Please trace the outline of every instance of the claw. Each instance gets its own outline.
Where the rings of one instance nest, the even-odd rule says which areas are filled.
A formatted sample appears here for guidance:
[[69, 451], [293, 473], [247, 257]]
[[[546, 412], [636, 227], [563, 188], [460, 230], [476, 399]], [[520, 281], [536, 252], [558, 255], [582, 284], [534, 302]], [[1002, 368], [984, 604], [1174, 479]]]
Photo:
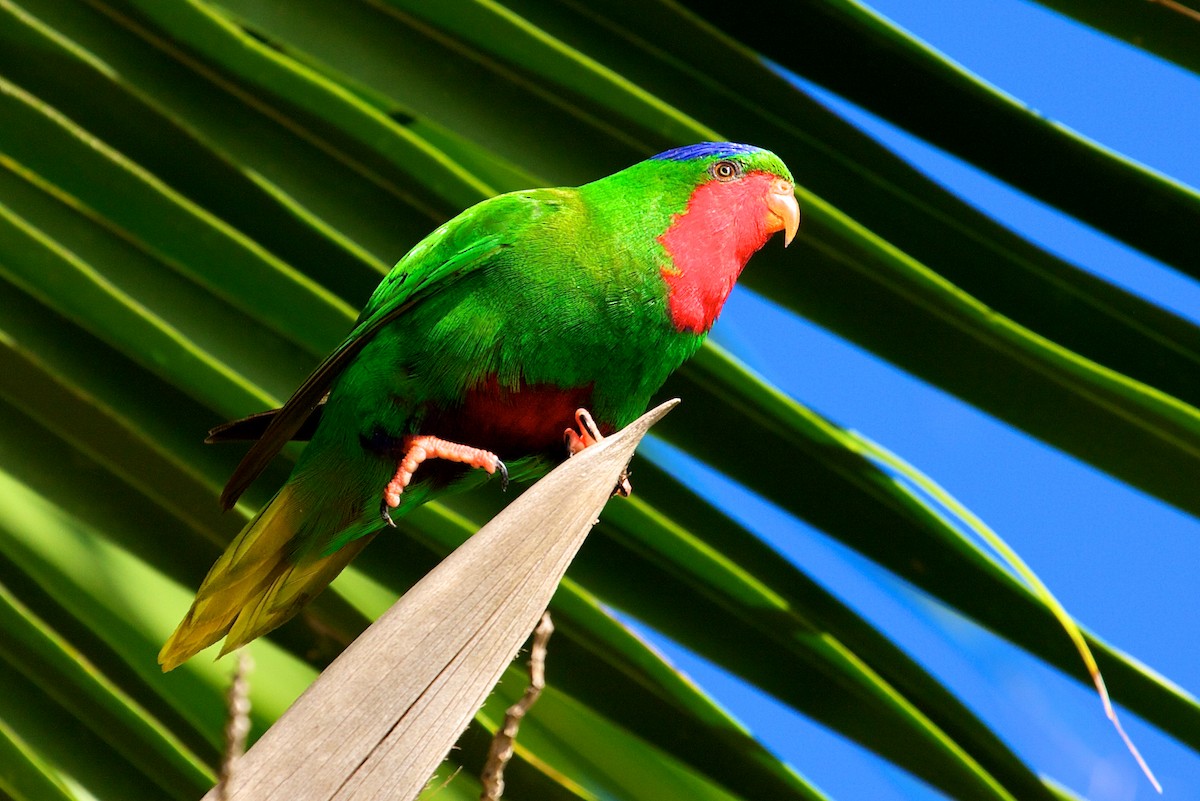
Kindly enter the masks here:
[[379, 510], [380, 512], [381, 521], [391, 528], [396, 528], [396, 525], [390, 515], [390, 510], [387, 498], [381, 498]]
[[500, 474], [500, 488], [502, 492], [506, 492], [509, 484], [509, 475], [508, 470], [504, 462], [497, 457], [495, 468]]
[[576, 411], [575, 416], [577, 424], [581, 427], [581, 431], [586, 430], [586, 434], [596, 443], [604, 439], [604, 438], [590, 413], [585, 408], [581, 408]]
[[604, 438], [590, 413], [585, 408], [580, 408], [575, 413], [575, 418], [578, 431], [572, 428], [567, 428], [564, 432], [564, 441], [567, 447], [569, 455], [575, 455], [585, 448], [598, 443]]
[[628, 477], [628, 472], [626, 471], [619, 476], [618, 481], [614, 489], [613, 494], [626, 498], [630, 497], [632, 490], [631, 484]]

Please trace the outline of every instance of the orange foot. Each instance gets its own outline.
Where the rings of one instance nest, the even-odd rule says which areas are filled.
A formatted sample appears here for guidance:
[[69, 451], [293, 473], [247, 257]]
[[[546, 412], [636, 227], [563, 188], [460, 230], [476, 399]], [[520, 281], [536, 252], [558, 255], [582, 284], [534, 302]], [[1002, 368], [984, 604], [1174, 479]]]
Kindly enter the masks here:
[[499, 471], [501, 476], [501, 490], [506, 490], [508, 483], [508, 471], [504, 463], [492, 452], [440, 439], [430, 435], [407, 435], [402, 440], [402, 456], [399, 460], [395, 474], [384, 490], [380, 506], [381, 519], [389, 526], [396, 528], [389, 511], [399, 505], [401, 495], [410, 482], [419, 465], [426, 460], [435, 458], [459, 463], [485, 470], [489, 475]]
[[[590, 413], [585, 408], [580, 408], [575, 413], [575, 418], [578, 431], [572, 428], [567, 428], [564, 432], [564, 441], [567, 447], [569, 456], [573, 456], [585, 449], [602, 441], [604, 438]], [[629, 497], [632, 491], [627, 472], [622, 472], [612, 494], [624, 497]]]

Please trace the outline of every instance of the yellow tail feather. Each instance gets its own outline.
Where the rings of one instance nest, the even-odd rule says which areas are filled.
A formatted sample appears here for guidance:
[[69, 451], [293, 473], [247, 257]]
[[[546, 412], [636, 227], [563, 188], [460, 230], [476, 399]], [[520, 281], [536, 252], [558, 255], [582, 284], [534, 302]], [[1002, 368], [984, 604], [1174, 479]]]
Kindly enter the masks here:
[[327, 556], [304, 555], [295, 563], [289, 558], [293, 550], [292, 541], [304, 517], [301, 505], [294, 503], [294, 486], [286, 484], [243, 530], [214, 565], [203, 582], [190, 609], [159, 653], [158, 660], [164, 671], [170, 671], [227, 634], [222, 655], [277, 627], [292, 617], [309, 601], [329, 584], [373, 537], [367, 536], [356, 539]]

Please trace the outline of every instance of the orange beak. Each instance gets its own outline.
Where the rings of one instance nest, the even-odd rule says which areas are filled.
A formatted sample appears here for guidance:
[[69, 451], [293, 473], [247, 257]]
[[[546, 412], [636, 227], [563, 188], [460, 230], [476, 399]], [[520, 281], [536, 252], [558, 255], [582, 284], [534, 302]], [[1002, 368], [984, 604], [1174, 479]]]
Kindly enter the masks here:
[[792, 242], [797, 232], [800, 221], [800, 210], [794, 192], [793, 183], [781, 178], [773, 182], [767, 196], [766, 201], [769, 212], [770, 231], [773, 233], [781, 230], [785, 232], [785, 247]]

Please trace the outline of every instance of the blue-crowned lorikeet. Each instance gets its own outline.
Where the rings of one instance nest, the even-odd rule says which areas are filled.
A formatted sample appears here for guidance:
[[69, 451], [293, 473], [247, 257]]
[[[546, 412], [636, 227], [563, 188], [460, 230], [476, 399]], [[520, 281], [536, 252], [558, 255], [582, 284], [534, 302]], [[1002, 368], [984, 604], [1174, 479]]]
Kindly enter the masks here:
[[792, 176], [778, 156], [756, 147], [718, 141], [673, 149], [585, 186], [512, 192], [483, 201], [436, 229], [399, 261], [374, 292], [350, 334], [280, 409], [216, 430], [216, 439], [252, 430], [259, 436], [225, 487], [221, 502], [228, 509], [288, 440], [307, 428], [312, 436], [288, 481], [230, 545], [205, 578], [191, 607], [158, 656], [167, 671], [226, 635], [223, 654], [282, 624], [325, 587], [396, 514], [496, 472], [527, 479], [639, 416], [670, 373], [699, 348], [747, 261], [777, 231], [790, 242], [800, 222]]

